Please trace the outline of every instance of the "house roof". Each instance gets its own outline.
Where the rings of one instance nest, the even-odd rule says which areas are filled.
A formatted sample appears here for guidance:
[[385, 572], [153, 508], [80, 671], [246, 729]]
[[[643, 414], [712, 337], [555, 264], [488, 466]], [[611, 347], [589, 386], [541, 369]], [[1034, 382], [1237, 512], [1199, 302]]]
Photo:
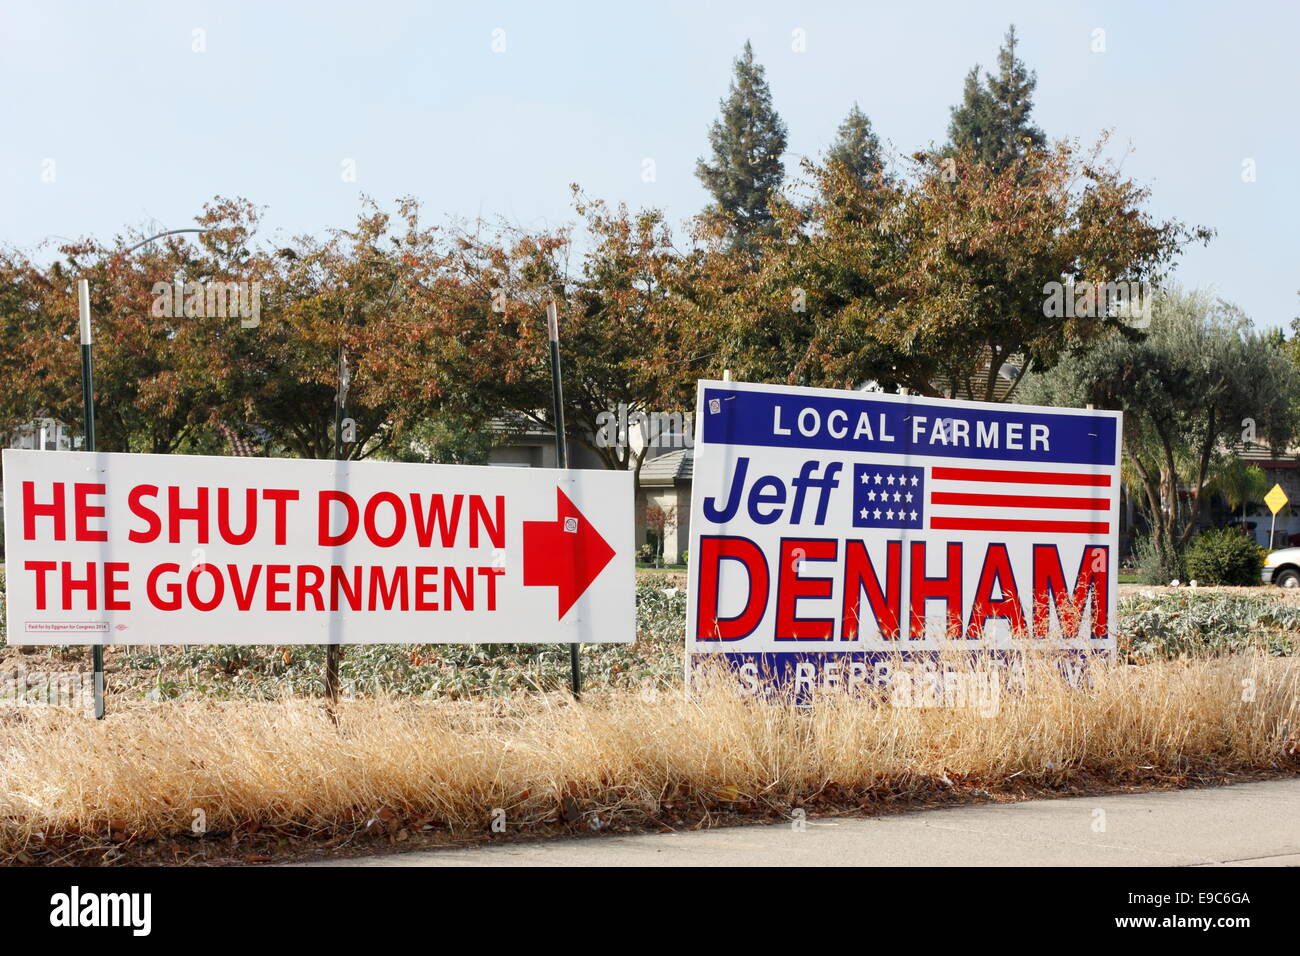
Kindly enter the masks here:
[[1290, 447], [1281, 453], [1276, 453], [1269, 446], [1257, 443], [1237, 443], [1230, 446], [1230, 450], [1236, 457], [1249, 464], [1255, 464], [1267, 467], [1295, 467], [1300, 455], [1300, 449]]
[[639, 478], [641, 486], [669, 486], [691, 483], [693, 475], [693, 448], [683, 448], [646, 460], [642, 465]]
[[489, 431], [507, 441], [512, 440], [522, 440], [554, 437], [554, 429], [539, 424], [531, 419], [517, 413], [506, 413], [491, 420], [488, 425]]
[[226, 441], [229, 455], [235, 457], [258, 457], [262, 454], [255, 439], [243, 436], [224, 423], [219, 423], [217, 427], [219, 432]]
[[[987, 347], [982, 350], [983, 354], [977, 369], [972, 373], [973, 383], [978, 393], [972, 394], [966, 382], [960, 382], [955, 389], [947, 378], [943, 376], [936, 377], [932, 384], [942, 395], [961, 400], [974, 401], [984, 401], [984, 388], [988, 375], [991, 362], [991, 352]], [[993, 401], [998, 402], [1004, 401], [1023, 373], [1025, 363], [1023, 356], [1016, 354], [1007, 358], [998, 369], [994, 384]]]
[[[978, 365], [972, 372], [972, 382], [977, 390], [973, 394], [965, 381], [957, 384], [956, 389], [945, 375], [937, 375], [930, 383], [936, 396], [968, 401], [984, 401], [984, 386], [987, 380], [992, 354], [988, 346], [981, 349], [982, 356]], [[1016, 353], [1007, 357], [998, 370], [994, 383], [993, 402], [1004, 402], [1024, 371], [1025, 361], [1023, 355]], [[876, 380], [871, 380], [862, 383], [857, 390], [867, 392], [885, 391]]]

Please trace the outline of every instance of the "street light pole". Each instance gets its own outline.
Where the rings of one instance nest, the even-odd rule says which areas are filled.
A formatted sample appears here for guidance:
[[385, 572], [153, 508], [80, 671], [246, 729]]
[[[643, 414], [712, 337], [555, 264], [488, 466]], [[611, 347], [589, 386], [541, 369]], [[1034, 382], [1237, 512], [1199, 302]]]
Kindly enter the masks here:
[[203, 228], [185, 228], [165, 231], [149, 237], [125, 250], [123, 254], [127, 255], [157, 239], [172, 235], [186, 233], [205, 233], [213, 230]]

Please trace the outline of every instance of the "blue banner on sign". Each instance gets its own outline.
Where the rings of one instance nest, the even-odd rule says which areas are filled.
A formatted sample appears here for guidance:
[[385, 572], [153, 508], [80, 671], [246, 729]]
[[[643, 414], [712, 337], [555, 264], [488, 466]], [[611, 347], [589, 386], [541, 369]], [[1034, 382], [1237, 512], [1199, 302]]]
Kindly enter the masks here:
[[1117, 419], [1111, 416], [1029, 411], [994, 406], [975, 408], [965, 405], [913, 399], [902, 401], [706, 387], [704, 391], [702, 441], [708, 444], [779, 447], [1033, 463], [1049, 463], [1109, 466], [1115, 465]]
[[[973, 706], [972, 691], [988, 690], [988, 684], [953, 682], [949, 675], [984, 677], [994, 673], [1002, 691], [1022, 689], [1016, 685], [1025, 678], [1022, 669], [1018, 678], [1012, 675], [1029, 660], [1054, 667], [1061, 676], [1073, 686], [1084, 686], [1089, 677], [1089, 663], [1109, 658], [1109, 650], [1043, 649], [1031, 652], [1001, 649], [955, 653], [932, 651], [830, 651], [815, 653], [788, 652], [784, 653], [740, 652], [692, 655], [692, 666], [696, 669], [720, 663], [735, 672], [749, 677], [767, 692], [791, 693], [796, 702], [807, 702], [814, 691], [876, 692], [895, 693], [894, 705], [933, 706]], [[939, 693], [936, 699], [928, 700], [930, 685]], [[923, 675], [927, 686], [923, 688], [919, 679]], [[899, 675], [909, 679], [900, 684]]]

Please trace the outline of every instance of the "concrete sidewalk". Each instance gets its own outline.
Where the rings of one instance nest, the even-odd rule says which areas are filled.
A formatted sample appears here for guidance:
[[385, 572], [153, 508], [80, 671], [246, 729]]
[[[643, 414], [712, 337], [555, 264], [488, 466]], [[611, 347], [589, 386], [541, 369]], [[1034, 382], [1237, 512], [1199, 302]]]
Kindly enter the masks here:
[[670, 865], [723, 866], [846, 865], [869, 866], [1019, 865], [1024, 866], [1275, 866], [1300, 865], [1300, 778], [1185, 791], [1053, 799], [913, 812], [873, 818], [811, 818], [801, 832], [788, 823], [689, 832], [576, 838], [530, 843], [500, 844], [468, 849], [430, 850], [305, 864], [331, 866], [643, 866]]

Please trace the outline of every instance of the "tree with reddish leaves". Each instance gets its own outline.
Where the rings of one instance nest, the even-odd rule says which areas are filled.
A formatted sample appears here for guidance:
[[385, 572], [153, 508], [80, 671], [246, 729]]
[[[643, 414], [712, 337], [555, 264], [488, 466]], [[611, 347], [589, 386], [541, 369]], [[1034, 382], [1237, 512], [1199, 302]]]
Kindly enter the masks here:
[[730, 266], [719, 250], [713, 267], [715, 315], [722, 323], [723, 360], [744, 379], [856, 389], [868, 380], [930, 396], [962, 392], [984, 401], [1007, 400], [1016, 388], [998, 389], [1004, 365], [1015, 358], [1017, 372], [1048, 369], [1063, 356], [1125, 326], [1121, 316], [1106, 312], [1052, 314], [1048, 306], [1052, 284], [1159, 283], [1188, 242], [1209, 239], [1210, 232], [1155, 218], [1146, 207], [1150, 191], [1121, 175], [1118, 165], [1102, 158], [1105, 141], [1086, 154], [1064, 141], [1047, 150], [1030, 149], [997, 168], [966, 148], [947, 156], [919, 152], [899, 174], [864, 182], [839, 164], [807, 165], [806, 198], [776, 204], [779, 235], [763, 242], [757, 268], [747, 274]]
[[236, 236], [213, 234], [202, 251], [182, 240], [171, 239], [144, 253], [127, 254], [125, 238], [110, 248], [86, 239], [60, 247], [61, 258], [44, 268], [14, 251], [0, 256], [0, 285], [7, 291], [0, 302], [4, 323], [3, 371], [9, 387], [0, 402], [0, 428], [11, 429], [42, 409], [76, 427], [82, 422], [76, 280], [88, 279], [94, 332], [97, 440], [101, 450], [165, 453], [183, 449], [214, 451], [221, 443], [215, 431], [224, 401], [213, 361], [219, 351], [212, 346], [224, 330], [205, 319], [162, 313], [155, 288], [175, 289], [175, 282], [242, 269], [243, 248]]
[[347, 381], [343, 416], [353, 424], [338, 450], [342, 458], [361, 459], [390, 450], [413, 425], [425, 419], [436, 405], [436, 387], [429, 374], [432, 332], [425, 310], [447, 306], [438, 288], [423, 286], [424, 277], [446, 266], [438, 230], [422, 228], [415, 202], [400, 202], [395, 218], [368, 203], [352, 229], [332, 231], [324, 240], [303, 238], [277, 250], [259, 250], [254, 271], [262, 283], [263, 308], [261, 323], [245, 335], [226, 337], [219, 374], [226, 385], [227, 416], [266, 435], [269, 446], [296, 457], [327, 458], [335, 454], [335, 402], [343, 381]]
[[568, 439], [589, 448], [608, 468], [638, 471], [647, 449], [623, 440], [612, 443], [601, 440], [603, 417], [624, 404], [630, 414], [689, 408], [695, 379], [702, 368], [690, 319], [673, 296], [680, 259], [660, 211], [633, 212], [576, 194], [583, 234], [578, 241], [587, 252], [579, 269], [570, 267], [574, 240], [568, 230], [530, 233], [510, 229], [459, 231], [454, 273], [458, 282], [454, 309], [428, 309], [434, 328], [431, 372], [445, 406], [477, 417], [503, 416], [544, 428], [553, 428], [544, 313], [548, 299], [557, 301]]
[[679, 510], [677, 505], [664, 506], [652, 503], [642, 509], [642, 519], [645, 529], [655, 537], [656, 564], [662, 565], [665, 553], [665, 543], [667, 535], [677, 527], [679, 522]]

